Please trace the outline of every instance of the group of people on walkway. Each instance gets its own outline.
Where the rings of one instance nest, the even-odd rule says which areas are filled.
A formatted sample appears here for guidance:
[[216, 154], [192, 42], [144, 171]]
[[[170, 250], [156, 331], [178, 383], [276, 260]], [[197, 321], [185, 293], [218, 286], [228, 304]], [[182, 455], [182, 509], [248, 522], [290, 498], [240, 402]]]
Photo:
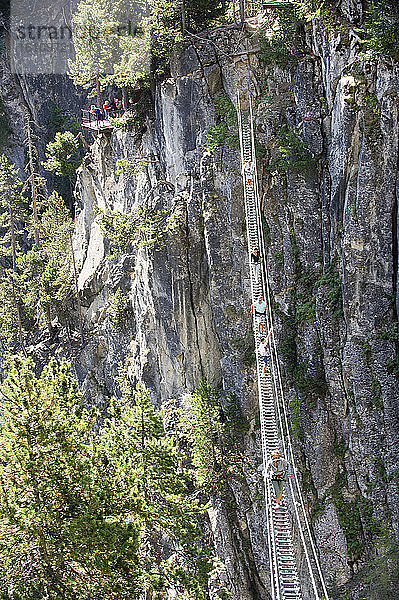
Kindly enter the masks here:
[[[265, 477], [270, 478], [275, 496], [275, 504], [279, 507], [281, 502], [284, 488], [284, 484], [287, 475], [288, 463], [285, 459], [281, 457], [277, 450], [271, 453], [270, 459], [266, 465], [265, 470]], [[256, 302], [251, 307], [251, 311], [257, 320], [259, 334], [263, 334], [264, 324], [268, 315], [268, 308], [267, 303], [261, 295]], [[260, 342], [258, 348], [258, 352], [263, 365], [262, 375], [266, 375], [268, 368], [268, 363], [269, 343], [272, 333], [272, 328], [266, 336], [261, 336]], [[258, 247], [255, 247], [252, 251], [250, 257], [255, 283], [259, 284], [261, 258]]]
[[[251, 307], [251, 311], [257, 319], [259, 334], [263, 333], [264, 328], [264, 324], [268, 315], [268, 306], [264, 299], [260, 296], [256, 302]], [[262, 336], [258, 348], [258, 352], [264, 364], [263, 370], [263, 374], [267, 373], [268, 365], [268, 344], [273, 330], [271, 328], [266, 337]], [[257, 283], [259, 282], [261, 258], [260, 255], [259, 250], [256, 246], [251, 253], [251, 264], [253, 268], [255, 281]]]
[[95, 116], [98, 121], [107, 120], [109, 116], [120, 117], [123, 112], [123, 104], [121, 100], [115, 97], [112, 101], [105, 100], [102, 109], [94, 104], [91, 105], [89, 112]]

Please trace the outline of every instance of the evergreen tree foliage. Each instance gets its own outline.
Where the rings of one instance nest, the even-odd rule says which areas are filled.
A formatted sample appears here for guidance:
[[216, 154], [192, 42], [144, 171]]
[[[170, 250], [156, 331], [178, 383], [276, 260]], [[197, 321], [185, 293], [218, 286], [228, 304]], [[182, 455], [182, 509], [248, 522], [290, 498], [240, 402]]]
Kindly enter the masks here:
[[18, 171], [8, 160], [4, 155], [0, 155], [0, 231], [2, 236], [0, 252], [2, 256], [10, 256], [12, 260], [12, 264], [16, 267], [16, 256], [19, 249], [19, 239], [23, 230], [23, 224], [28, 220], [28, 209], [26, 200], [21, 193], [22, 183], [18, 175]]
[[222, 421], [222, 412], [213, 388], [203, 380], [195, 392], [184, 397], [184, 408], [181, 416], [183, 428], [187, 431], [191, 449], [193, 464], [196, 469], [197, 484], [206, 488], [210, 491], [215, 491], [218, 487], [220, 479], [224, 472], [225, 458], [222, 440], [226, 433], [225, 426]]
[[181, 6], [177, 0], [149, 0], [151, 10], [149, 19], [149, 23], [151, 30], [151, 69], [154, 74], [160, 77], [165, 75], [168, 69], [169, 58], [172, 50], [178, 46], [183, 40], [183, 36], [181, 28]]
[[363, 41], [364, 47], [372, 56], [384, 55], [397, 61], [399, 60], [399, 13], [397, 3], [384, 0], [370, 0], [367, 13], [366, 24], [366, 35]]
[[74, 134], [68, 130], [64, 132], [57, 132], [55, 135], [54, 141], [48, 143], [46, 149], [46, 161], [42, 163], [45, 169], [53, 172], [59, 176], [73, 177], [81, 163], [81, 159], [79, 151], [79, 143]]
[[[183, 40], [183, 24], [191, 31], [197, 31], [212, 24], [225, 13], [226, 5], [224, 1], [200, 0], [149, 0], [145, 3], [138, 0], [134, 3], [112, 2], [108, 0], [81, 0], [73, 19], [75, 28], [73, 39], [76, 55], [76, 60], [69, 63], [69, 74], [75, 83], [91, 90], [92, 95], [96, 94], [100, 103], [100, 90], [111, 84], [131, 88], [148, 86], [150, 72], [162, 77], [167, 73], [170, 54]], [[134, 24], [134, 31], [126, 29], [126, 22]]]
[[28, 283], [22, 275], [11, 268], [5, 268], [0, 281], [0, 338], [8, 343], [10, 347], [20, 346], [23, 350], [24, 344], [24, 336], [27, 324], [31, 324], [34, 319], [34, 314], [30, 302], [31, 295], [27, 296]]
[[235, 398], [229, 396], [224, 399], [224, 408], [222, 409], [219, 399], [213, 387], [203, 379], [199, 386], [193, 393], [185, 395], [180, 413], [179, 431], [183, 432], [188, 442], [189, 451], [195, 471], [197, 485], [210, 494], [228, 498], [231, 494], [229, 487], [231, 477], [241, 476], [243, 460], [239, 450], [240, 435], [248, 430], [248, 423], [242, 414], [239, 404]]
[[145, 247], [150, 249], [163, 247], [166, 234], [170, 234], [176, 232], [182, 221], [183, 216], [181, 211], [178, 207], [168, 216], [166, 209], [154, 210], [152, 211], [145, 208], [143, 204], [139, 204], [129, 213], [124, 213], [117, 211], [103, 210], [96, 205], [95, 210], [98, 216], [97, 218], [102, 232], [104, 236], [110, 243], [111, 256], [115, 253], [125, 252], [129, 247]]
[[2, 532], [0, 544], [1, 562], [4, 566], [4, 578], [0, 583], [2, 597], [33, 598], [69, 598], [78, 572], [81, 580], [88, 579], [96, 550], [89, 545], [88, 532], [102, 525], [101, 507], [96, 505], [90, 474], [91, 448], [91, 418], [78, 405], [79, 395], [66, 364], [57, 365], [53, 360], [39, 378], [35, 378], [33, 361], [16, 358], [11, 361], [8, 377], [0, 389], [2, 408], [0, 419], [0, 520]]
[[4, 285], [0, 291], [0, 300], [4, 300], [0, 306], [0, 321], [3, 316], [3, 326], [0, 333], [15, 342], [18, 340], [20, 345], [24, 349], [22, 322], [22, 307], [24, 302], [23, 295], [24, 286], [17, 267], [17, 259], [20, 247], [20, 238], [23, 233], [23, 224], [29, 218], [25, 199], [20, 192], [21, 184], [16, 168], [8, 161], [5, 155], [0, 155], [0, 256], [9, 258], [3, 271]]
[[121, 327], [130, 304], [128, 296], [123, 292], [122, 288], [118, 287], [114, 294], [109, 297], [107, 305], [107, 316], [110, 323], [115, 327]]
[[[18, 343], [24, 345], [23, 339], [27, 331], [40, 324], [43, 315], [50, 330], [53, 313], [64, 316], [66, 299], [71, 296], [71, 277], [70, 268], [72, 220], [62, 198], [55, 191], [46, 202], [41, 201], [37, 221], [33, 224], [26, 198], [20, 192], [22, 185], [13, 166], [2, 156], [0, 160], [0, 198], [1, 222], [0, 252], [4, 259], [4, 267], [0, 283], [0, 315], [1, 337], [12, 346]], [[40, 243], [29, 249], [29, 236], [34, 227]], [[19, 240], [24, 240], [23, 252]]]
[[74, 228], [74, 224], [70, 214], [62, 198], [57, 192], [53, 192], [48, 199], [46, 208], [41, 215], [40, 221], [42, 238], [44, 239], [45, 257], [45, 267], [41, 275], [41, 283], [39, 297], [42, 309], [47, 315], [52, 309], [59, 314], [67, 298], [71, 296], [72, 292], [71, 262], [72, 242], [72, 235]]
[[199, 505], [189, 498], [190, 484], [189, 474], [182, 466], [182, 460], [170, 437], [165, 434], [161, 417], [152, 404], [147, 390], [140, 386], [135, 389], [124, 378], [121, 399], [113, 399], [100, 436], [93, 433], [94, 415], [85, 409], [67, 363], [52, 360], [37, 377], [32, 360], [14, 358], [10, 360], [8, 377], [0, 388], [2, 406], [0, 424], [0, 597], [9, 600], [48, 600], [139, 600], [145, 592], [155, 600], [166, 598], [166, 591], [173, 586], [181, 600], [200, 600], [206, 597], [206, 582], [211, 566], [207, 554], [200, 550]]
[[223, 16], [226, 10], [227, 0], [186, 0], [185, 4], [188, 18], [189, 25], [195, 30], [199, 30], [206, 27], [213, 25], [217, 19]]
[[74, 228], [74, 224], [69, 212], [62, 198], [57, 192], [53, 192], [48, 199], [41, 215], [39, 225], [41, 244], [40, 249], [33, 248], [19, 257], [18, 263], [26, 281], [28, 305], [34, 306], [39, 320], [41, 314], [45, 317], [47, 325], [51, 330], [51, 317], [56, 313], [60, 318], [67, 315], [66, 300], [71, 298], [72, 292], [71, 259], [71, 236]]
[[[140, 529], [140, 540], [139, 547], [141, 576], [140, 581], [141, 589], [152, 593], [153, 599], [164, 598], [170, 584], [181, 593], [181, 598], [196, 599], [206, 598], [206, 580], [211, 567], [206, 551], [201, 551], [197, 545], [200, 539], [199, 517], [202, 512], [196, 501], [190, 500], [187, 495], [190, 490], [190, 473], [182, 467], [183, 459], [170, 436], [165, 435], [161, 414], [155, 410], [147, 390], [141, 384], [134, 389], [126, 378], [122, 383], [122, 396], [120, 400], [114, 399], [109, 411], [109, 423], [102, 436], [102, 446], [108, 459], [108, 469], [112, 481], [118, 481], [123, 501], [134, 506]], [[161, 559], [161, 554], [167, 555]]]
[[133, 3], [123, 2], [112, 2], [108, 0], [82, 0], [79, 4], [73, 18], [74, 29], [73, 34], [73, 41], [77, 58], [69, 63], [69, 74], [75, 83], [91, 90], [96, 90], [99, 99], [99, 88], [103, 88], [110, 84], [123, 85], [134, 87], [139, 79], [145, 77], [149, 63], [150, 31], [148, 25], [146, 3], [139, 0]]

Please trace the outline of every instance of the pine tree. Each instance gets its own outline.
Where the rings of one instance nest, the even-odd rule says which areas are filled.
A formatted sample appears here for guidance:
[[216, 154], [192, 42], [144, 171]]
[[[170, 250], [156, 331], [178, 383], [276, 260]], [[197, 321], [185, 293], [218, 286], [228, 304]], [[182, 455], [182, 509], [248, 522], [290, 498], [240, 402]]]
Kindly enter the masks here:
[[64, 305], [66, 299], [70, 297], [72, 292], [71, 279], [71, 255], [72, 251], [71, 240], [71, 235], [74, 228], [74, 224], [70, 214], [62, 198], [57, 192], [53, 192], [48, 199], [46, 207], [40, 218], [40, 229], [46, 256], [46, 263], [41, 275], [39, 297], [42, 309], [51, 321], [51, 312], [59, 313]]
[[37, 174], [35, 168], [36, 149], [34, 147], [32, 141], [32, 134], [29, 114], [27, 112], [26, 119], [27, 141], [28, 156], [29, 178], [32, 201], [32, 210], [35, 244], [36, 248], [40, 248], [39, 230], [38, 207], [38, 195]]
[[2, 255], [10, 256], [13, 268], [16, 269], [17, 259], [17, 254], [19, 250], [19, 242], [18, 237], [22, 230], [21, 226], [26, 223], [28, 216], [26, 201], [21, 192], [22, 183], [18, 175], [18, 171], [7, 159], [4, 155], [0, 155], [0, 208], [1, 214], [0, 229], [3, 230], [2, 247]]
[[[226, 5], [225, 1], [203, 0], [150, 0], [146, 2], [136, 2], [132, 4], [107, 0], [81, 0], [73, 19], [75, 28], [73, 39], [77, 59], [69, 63], [69, 74], [75, 83], [91, 90], [92, 95], [97, 94], [97, 103], [101, 107], [101, 90], [110, 84], [133, 88], [138, 84], [142, 87], [147, 82], [150, 71], [163, 76], [167, 73], [170, 54], [183, 39], [182, 33], [188, 30], [197, 31], [211, 24], [225, 12]], [[129, 21], [135, 29], [126, 35], [116, 34], [118, 27], [124, 29]]]
[[[44, 182], [36, 175], [33, 162], [35, 150], [29, 134], [28, 137], [30, 177], [23, 187], [16, 169], [4, 155], [0, 156], [0, 253], [3, 257], [3, 262], [0, 283], [0, 314], [1, 336], [11, 347], [18, 343], [25, 354], [25, 333], [40, 326], [43, 315], [48, 328], [52, 333], [52, 319], [55, 314], [64, 319], [72, 296], [71, 282], [74, 278], [78, 307], [79, 325], [81, 341], [83, 345], [83, 328], [79, 295], [77, 285], [77, 276], [72, 243], [73, 221], [62, 198], [54, 191], [46, 201], [40, 191]], [[31, 202], [20, 192], [28, 187], [29, 182], [32, 197]], [[73, 140], [71, 151], [76, 148], [78, 143], [72, 134]], [[19, 247], [23, 239], [24, 248]]]
[[86, 411], [67, 363], [52, 360], [37, 377], [32, 360], [15, 358], [10, 361], [8, 377], [0, 387], [2, 409], [0, 413], [0, 597], [6, 600], [138, 600], [144, 597], [161, 600], [172, 587], [184, 600], [200, 600], [206, 597], [207, 579], [211, 566], [207, 553], [200, 550], [199, 505], [189, 497], [190, 475], [181, 466], [181, 460], [171, 438], [165, 434], [161, 417], [152, 404], [147, 390], [142, 387], [133, 389], [125, 379], [122, 399], [112, 401], [101, 435], [93, 434], [94, 415]]
[[65, 176], [69, 178], [74, 177], [77, 169], [81, 163], [81, 159], [79, 151], [79, 142], [74, 134], [68, 130], [64, 132], [57, 132], [53, 141], [48, 143], [46, 149], [46, 161], [42, 163], [45, 169], [54, 173], [59, 176]]
[[146, 2], [136, 2], [132, 4], [122, 2], [112, 2], [108, 0], [81, 0], [73, 17], [74, 30], [73, 37], [76, 59], [69, 62], [69, 74], [75, 83], [93, 91], [97, 94], [98, 107], [102, 107], [101, 94], [101, 89], [112, 83], [122, 85], [134, 86], [140, 76], [145, 74], [150, 39], [148, 28], [145, 23], [146, 15]]
[[[120, 400], [114, 400], [110, 408], [109, 418], [110, 422], [102, 437], [102, 446], [109, 461], [108, 468], [113, 480], [120, 481], [119, 488], [122, 492], [121, 504], [133, 503], [140, 528], [140, 540], [139, 549], [141, 577], [139, 581], [140, 589], [155, 600], [163, 598], [170, 586], [184, 594], [182, 598], [199, 600], [206, 597], [206, 582], [211, 568], [208, 553], [200, 548], [201, 533], [199, 526], [200, 507], [188, 497], [191, 477], [188, 471], [182, 467], [183, 459], [171, 436], [165, 434], [161, 413], [157, 411], [151, 402], [149, 392], [140, 384], [134, 389], [126, 378], [121, 380], [123, 393]], [[167, 557], [161, 560], [160, 553]]]
[[225, 463], [227, 458], [222, 441], [226, 433], [222, 418], [222, 412], [213, 388], [203, 380], [197, 390], [193, 393], [185, 396], [181, 418], [181, 425], [186, 432], [191, 446], [193, 464], [196, 469], [197, 484], [212, 493], [219, 487], [220, 480], [225, 474]]
[[186, 10], [188, 17], [189, 24], [195, 29], [200, 29], [208, 26], [225, 12], [226, 2], [222, 0], [185, 0]]
[[[25, 353], [25, 348], [23, 334], [21, 311], [22, 298], [19, 292], [20, 284], [20, 278], [18, 277], [17, 260], [19, 249], [19, 237], [27, 220], [28, 216], [26, 202], [20, 191], [22, 183], [18, 176], [17, 170], [7, 159], [4, 155], [0, 155], [0, 230], [2, 233], [2, 237], [0, 241], [0, 254], [11, 259], [11, 268], [5, 268], [4, 277], [7, 281], [11, 294], [8, 299], [7, 305], [11, 308], [11, 313], [9, 321], [11, 326], [10, 333], [14, 329], [13, 325], [16, 321], [19, 343]], [[7, 307], [2, 306], [0, 310], [3, 311]]]
[[71, 259], [72, 261], [72, 274], [78, 308], [79, 329], [82, 347], [84, 342], [83, 333], [83, 323], [76, 268], [72, 237], [74, 229], [74, 223], [62, 198], [55, 190], [48, 199], [46, 208], [41, 216], [40, 223], [42, 234], [45, 241], [47, 260], [46, 266], [42, 275], [42, 284], [40, 293], [42, 305], [48, 317], [51, 317], [51, 309], [55, 309], [59, 314], [65, 304], [66, 299], [71, 295], [72, 289], [70, 284], [71, 276]]
[[119, 493], [116, 486], [103, 487], [107, 474], [106, 464], [97, 464], [96, 439], [92, 431], [93, 418], [81, 405], [81, 398], [66, 362], [57, 365], [54, 360], [44, 369], [40, 377], [35, 376], [33, 363], [29, 360], [13, 359], [7, 379], [1, 387], [2, 412], [0, 416], [0, 520], [2, 531], [0, 546], [0, 563], [5, 565], [5, 579], [0, 581], [2, 597], [8, 598], [11, 589], [12, 596], [22, 600], [34, 598], [44, 599], [87, 600], [98, 597], [127, 599], [136, 586], [138, 532], [133, 519], [125, 518], [117, 500]]

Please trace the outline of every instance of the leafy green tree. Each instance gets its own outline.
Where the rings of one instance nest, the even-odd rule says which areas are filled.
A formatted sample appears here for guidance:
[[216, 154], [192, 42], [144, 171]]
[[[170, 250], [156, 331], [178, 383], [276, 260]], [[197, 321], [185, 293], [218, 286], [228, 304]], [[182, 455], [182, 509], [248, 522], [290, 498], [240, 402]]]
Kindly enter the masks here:
[[[140, 541], [139, 548], [141, 577], [140, 586], [153, 600], [164, 598], [167, 589], [171, 586], [182, 594], [182, 598], [199, 600], [206, 597], [206, 582], [211, 566], [207, 552], [198, 549], [200, 538], [199, 517], [202, 512], [196, 501], [191, 500], [188, 495], [190, 488], [190, 474], [183, 466], [183, 457], [175, 446], [173, 438], [165, 434], [161, 413], [154, 408], [148, 391], [140, 384], [134, 389], [125, 378], [121, 380], [122, 396], [120, 400], [114, 400], [109, 410], [109, 424], [101, 437], [101, 446], [108, 458], [108, 471], [113, 482], [118, 481], [124, 504], [133, 501], [140, 528]], [[160, 558], [160, 547], [165, 558]]]
[[166, 209], [154, 210], [152, 211], [145, 208], [143, 204], [139, 204], [129, 213], [124, 213], [117, 211], [103, 210], [96, 206], [95, 209], [101, 230], [104, 236], [110, 243], [111, 254], [125, 251], [130, 247], [135, 247], [158, 248], [163, 246], [166, 234], [171, 234], [177, 231], [182, 222], [183, 216], [182, 210], [178, 207], [168, 216]]
[[109, 322], [115, 327], [121, 327], [123, 323], [130, 304], [128, 296], [126, 295], [120, 287], [118, 287], [114, 294], [109, 297], [107, 307], [107, 314]]
[[149, 19], [151, 31], [151, 69], [154, 74], [158, 76], [163, 76], [167, 73], [169, 60], [172, 50], [178, 46], [183, 40], [180, 6], [178, 0], [149, 0], [151, 10]]
[[167, 590], [173, 587], [184, 600], [200, 600], [206, 597], [206, 584], [210, 566], [207, 554], [199, 550], [201, 534], [198, 524], [201, 509], [189, 496], [190, 478], [170, 437], [165, 434], [161, 417], [152, 404], [147, 391], [141, 386], [134, 390], [125, 378], [122, 384], [123, 392], [120, 400], [112, 400], [101, 435], [93, 433], [94, 415], [85, 409], [67, 363], [52, 360], [37, 377], [33, 361], [14, 357], [10, 362], [8, 376], [0, 388], [2, 408], [0, 422], [0, 598], [23, 600], [139, 600], [145, 593], [154, 600], [164, 599]]
[[[55, 191], [45, 202], [41, 193], [42, 181], [35, 174], [33, 163], [33, 143], [29, 140], [30, 173], [32, 200], [31, 204], [21, 192], [24, 187], [15, 168], [4, 155], [0, 156], [0, 254], [3, 258], [3, 268], [0, 281], [0, 310], [1, 338], [14, 347], [18, 342], [25, 353], [24, 339], [26, 332], [40, 325], [42, 315], [44, 315], [48, 328], [52, 330], [51, 321], [55, 311], [59, 316], [66, 311], [67, 300], [71, 300], [71, 258], [73, 258], [72, 241], [73, 221], [61, 197]], [[82, 338], [82, 323], [79, 305], [79, 323]], [[34, 235], [34, 246], [29, 248], [31, 240], [30, 235]], [[23, 239], [25, 246], [22, 251], [20, 243]], [[34, 211], [29, 209], [30, 203]], [[76, 290], [79, 304], [78, 290]]]
[[67, 114], [58, 106], [54, 102], [50, 101], [48, 104], [48, 128], [54, 136], [57, 131], [64, 132], [69, 131], [77, 135], [80, 130], [80, 125], [75, 117], [72, 117]]
[[[75, 27], [73, 38], [76, 55], [76, 60], [69, 63], [69, 74], [75, 83], [89, 89], [97, 95], [97, 103], [101, 106], [101, 90], [110, 84], [131, 88], [148, 84], [150, 72], [158, 76], [164, 76], [168, 71], [170, 54], [183, 41], [183, 30], [197, 31], [207, 26], [214, 24], [216, 19], [225, 13], [227, 3], [220, 0], [149, 0], [145, 3], [137, 1], [133, 3], [113, 2], [109, 0], [82, 0], [79, 4], [73, 20]], [[123, 30], [128, 20], [135, 25], [134, 35]]]
[[285, 171], [289, 169], [293, 169], [299, 172], [306, 173], [314, 167], [316, 161], [306, 144], [299, 136], [295, 128], [286, 125], [282, 125], [277, 138], [278, 150], [278, 157], [273, 161], [273, 165], [280, 171]]
[[26, 280], [22, 274], [10, 268], [5, 268], [0, 281], [0, 338], [12, 347], [20, 347], [25, 353], [25, 343], [26, 325], [29, 324], [33, 326], [35, 317], [34, 310], [30, 303], [30, 298], [27, 294], [28, 289]]
[[23, 224], [27, 222], [28, 214], [26, 200], [21, 193], [22, 183], [18, 175], [18, 171], [8, 160], [4, 155], [0, 155], [0, 209], [1, 213], [0, 228], [2, 234], [1, 247], [1, 255], [10, 257], [14, 268], [16, 268], [17, 256], [19, 249], [19, 238], [23, 230]]
[[237, 115], [235, 107], [228, 96], [224, 93], [217, 96], [213, 99], [217, 122], [207, 133], [207, 151], [211, 153], [225, 145], [230, 147], [237, 148], [239, 147], [239, 139], [237, 131]]
[[185, 0], [185, 6], [188, 19], [188, 25], [197, 30], [206, 27], [212, 26], [218, 18], [219, 18], [225, 13], [227, 2], [224, 0]]
[[[22, 331], [40, 325], [41, 315], [45, 318], [48, 329], [52, 330], [51, 322], [54, 313], [63, 316], [66, 311], [66, 301], [71, 298], [72, 293], [71, 260], [71, 233], [73, 229], [73, 222], [62, 198], [54, 191], [43, 208], [35, 228], [40, 239], [40, 248], [36, 245], [24, 253], [20, 252], [16, 254], [16, 270], [7, 269], [0, 283], [0, 298], [3, 298], [3, 303], [0, 307], [0, 321], [2, 325], [2, 335], [11, 345], [15, 336], [15, 309], [10, 305], [11, 301], [15, 296], [18, 305]], [[15, 294], [9, 294], [13, 287]]]
[[366, 35], [363, 41], [364, 47], [366, 51], [375, 56], [384, 55], [397, 61], [399, 60], [399, 14], [397, 8], [397, 3], [391, 2], [384, 0], [372, 0], [369, 4], [368, 10], [366, 14], [366, 25], [365, 27]]
[[[52, 319], [55, 314], [63, 320], [68, 316], [68, 306], [72, 298], [72, 278], [71, 271], [72, 243], [71, 236], [74, 224], [61, 196], [54, 191], [45, 203], [41, 203], [41, 211], [34, 227], [41, 244], [22, 252], [16, 246], [15, 255], [15, 268], [6, 268], [0, 282], [0, 311], [1, 337], [13, 346], [16, 341], [16, 331], [20, 332], [19, 338], [23, 338], [27, 330], [40, 326], [43, 316], [49, 330], [52, 331]], [[30, 228], [25, 209], [19, 213], [18, 227], [25, 227], [19, 232], [27, 235]], [[7, 235], [4, 244], [6, 253], [10, 250]]]
[[46, 149], [46, 161], [42, 163], [46, 170], [51, 171], [60, 176], [73, 177], [81, 163], [81, 159], [79, 149], [79, 142], [74, 134], [68, 130], [64, 132], [57, 132], [55, 135], [54, 141], [48, 143]]
[[222, 412], [215, 393], [211, 386], [203, 380], [195, 392], [184, 397], [184, 408], [181, 415], [183, 428], [187, 432], [191, 449], [193, 464], [196, 469], [197, 484], [206, 488], [210, 491], [214, 491], [218, 488], [218, 484], [225, 467], [225, 458], [222, 440], [226, 432], [222, 419]]
[[[45, 208], [40, 216], [40, 233], [43, 244], [41, 255], [44, 259], [39, 281], [38, 296], [42, 312], [46, 317], [48, 327], [51, 329], [51, 319], [54, 312], [61, 317], [66, 316], [68, 312], [66, 304], [71, 299], [73, 291], [71, 268], [73, 261], [72, 235], [74, 228], [74, 223], [69, 211], [60, 195], [55, 191], [49, 196]], [[79, 297], [76, 281], [76, 272], [75, 275], [75, 291], [78, 302], [80, 330], [82, 335], [82, 327]]]
[[248, 430], [248, 423], [242, 414], [237, 400], [233, 397], [228, 396], [224, 401], [224, 409], [222, 409], [219, 399], [213, 387], [203, 379], [199, 386], [193, 393], [185, 395], [180, 413], [180, 424], [178, 428], [187, 437], [190, 453], [195, 471], [197, 484], [210, 494], [216, 494], [225, 498], [232, 494], [229, 485], [231, 477], [242, 474], [242, 457], [239, 451], [239, 438], [241, 434]]
[[69, 62], [69, 74], [75, 83], [96, 92], [98, 105], [102, 107], [101, 96], [101, 90], [109, 84], [126, 85], [134, 86], [139, 78], [145, 76], [145, 67], [148, 62], [147, 54], [150, 40], [148, 27], [146, 21], [146, 6], [144, 2], [137, 2], [130, 4], [126, 2], [111, 2], [111, 0], [82, 0], [79, 4], [73, 18], [74, 29], [73, 34], [73, 40], [76, 56], [75, 60]]
[[[104, 467], [96, 464], [96, 440], [92, 431], [93, 417], [80, 406], [81, 399], [67, 363], [56, 364], [54, 360], [44, 369], [40, 377], [35, 377], [33, 361], [14, 358], [11, 363], [8, 377], [1, 387], [2, 411], [0, 418], [0, 503], [2, 535], [0, 545], [1, 563], [6, 566], [6, 580], [0, 582], [3, 597], [7, 597], [11, 588], [13, 597], [21, 598], [85, 599], [102, 597], [116, 598], [121, 584], [131, 589], [130, 579], [137, 575], [135, 555], [139, 535], [132, 521], [113, 511], [113, 496], [109, 497], [103, 487]], [[120, 598], [131, 597], [122, 591]]]
[[165, 76], [169, 69], [169, 61], [172, 51], [180, 47], [185, 35], [216, 24], [215, 20], [224, 15], [228, 3], [217, 0], [169, 0], [149, 0], [150, 12], [148, 23], [151, 33], [151, 72], [158, 76]]

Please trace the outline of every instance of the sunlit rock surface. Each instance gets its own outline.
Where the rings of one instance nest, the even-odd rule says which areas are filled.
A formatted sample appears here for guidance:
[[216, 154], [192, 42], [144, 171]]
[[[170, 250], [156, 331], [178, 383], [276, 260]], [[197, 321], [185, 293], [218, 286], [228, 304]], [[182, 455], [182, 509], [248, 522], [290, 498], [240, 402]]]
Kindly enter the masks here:
[[[155, 113], [138, 132], [119, 132], [97, 137], [79, 172], [76, 190], [78, 205], [75, 246], [86, 331], [86, 344], [73, 366], [87, 401], [104, 408], [113, 392], [119, 367], [127, 360], [132, 376], [148, 385], [157, 404], [191, 391], [204, 377], [225, 395], [235, 395], [249, 424], [249, 431], [236, 436], [242, 454], [245, 478], [232, 477], [231, 486], [235, 506], [225, 506], [215, 497], [209, 511], [209, 532], [222, 565], [218, 579], [236, 600], [268, 598], [268, 552], [262, 484], [256, 378], [251, 357], [250, 287], [239, 151], [229, 147], [206, 153], [208, 132], [215, 122], [214, 96], [224, 90], [234, 102], [238, 85], [244, 102], [248, 80], [255, 95], [255, 131], [265, 157], [259, 164], [267, 255], [275, 313], [275, 333], [280, 345], [286, 396], [292, 418], [294, 449], [323, 570], [334, 595], [342, 584], [349, 584], [349, 599], [396, 598], [389, 576], [394, 567], [388, 560], [383, 570], [375, 561], [376, 555], [386, 551], [399, 533], [398, 462], [398, 341], [397, 328], [398, 213], [397, 194], [398, 152], [399, 66], [389, 61], [358, 61], [359, 41], [349, 22], [345, 34], [307, 28], [298, 66], [291, 71], [269, 67], [265, 85], [261, 86], [264, 70], [257, 60], [256, 23], [251, 25], [249, 73], [245, 56], [230, 57], [245, 50], [245, 36], [230, 31], [210, 33], [214, 43], [189, 46], [173, 60], [172, 76], [156, 89]], [[109, 259], [109, 242], [103, 238], [94, 206], [128, 213], [143, 201], [149, 210], [180, 208], [183, 216], [177, 232], [166, 237], [163, 247], [153, 249], [141, 248]], [[315, 160], [308, 168], [279, 172], [275, 165], [282, 123], [288, 123], [306, 143]], [[126, 297], [126, 308], [120, 325], [112, 325], [107, 312], [109, 300], [119, 287]], [[355, 25], [362, 16], [362, 2], [347, 0], [341, 3], [346, 17]], [[134, 175], [115, 173], [118, 159], [135, 163], [145, 158], [144, 167]]]

